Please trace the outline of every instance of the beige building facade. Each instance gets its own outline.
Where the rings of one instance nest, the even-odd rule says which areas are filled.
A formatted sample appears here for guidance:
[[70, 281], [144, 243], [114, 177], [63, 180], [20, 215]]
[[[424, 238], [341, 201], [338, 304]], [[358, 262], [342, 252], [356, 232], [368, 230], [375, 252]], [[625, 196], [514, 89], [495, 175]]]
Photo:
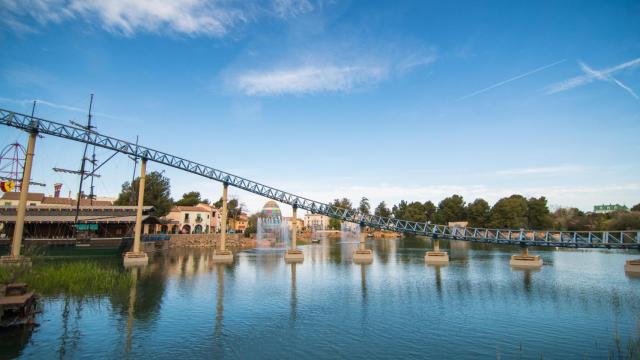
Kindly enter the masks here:
[[307, 213], [304, 217], [303, 225], [306, 229], [325, 230], [329, 229], [329, 225], [330, 217], [324, 215]]
[[[178, 230], [177, 233], [188, 234], [203, 234], [216, 232], [219, 227], [219, 219], [218, 212], [216, 208], [207, 204], [199, 204], [196, 206], [174, 206], [165, 218], [173, 223], [177, 223]], [[177, 232], [173, 229], [169, 229], [169, 232]]]

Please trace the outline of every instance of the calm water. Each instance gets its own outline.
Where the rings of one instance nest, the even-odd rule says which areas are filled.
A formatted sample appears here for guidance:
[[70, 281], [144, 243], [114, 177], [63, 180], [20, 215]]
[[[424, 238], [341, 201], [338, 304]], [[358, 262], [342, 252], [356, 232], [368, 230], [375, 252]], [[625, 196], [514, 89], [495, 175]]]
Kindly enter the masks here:
[[367, 244], [374, 249], [374, 264], [360, 266], [351, 262], [354, 243], [327, 242], [302, 247], [306, 256], [304, 264], [290, 265], [284, 263], [281, 251], [244, 251], [233, 265], [217, 265], [209, 262], [209, 252], [204, 250], [181, 250], [155, 256], [148, 267], [135, 275], [135, 286], [127, 292], [100, 298], [46, 298], [36, 331], [0, 332], [0, 357], [45, 358], [139, 358], [172, 359], [188, 357], [207, 358], [444, 358], [586, 358], [606, 358], [612, 353], [628, 355], [627, 344], [633, 344], [637, 356], [640, 327], [640, 279], [626, 276], [623, 270], [624, 259], [639, 257], [638, 253], [587, 251], [535, 251], [544, 258], [545, 266], [539, 271], [512, 270], [508, 264], [510, 255], [519, 250], [512, 247], [496, 247], [458, 242], [442, 244], [451, 251], [452, 263], [444, 267], [425, 266], [423, 258], [427, 240], [409, 238], [371, 241]]

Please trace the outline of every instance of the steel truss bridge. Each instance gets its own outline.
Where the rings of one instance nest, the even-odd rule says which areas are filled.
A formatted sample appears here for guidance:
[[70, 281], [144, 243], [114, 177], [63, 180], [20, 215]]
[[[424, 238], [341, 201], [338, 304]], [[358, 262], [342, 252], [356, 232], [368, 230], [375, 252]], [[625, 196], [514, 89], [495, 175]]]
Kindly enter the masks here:
[[357, 211], [337, 207], [302, 197], [180, 157], [78, 127], [63, 124], [7, 110], [0, 109], [0, 124], [29, 132], [49, 135], [100, 147], [151, 161], [218, 181], [252, 193], [314, 213], [378, 229], [437, 238], [486, 243], [511, 244], [526, 246], [545, 246], [556, 247], [636, 249], [640, 248], [640, 230], [628, 231], [611, 231], [589, 232], [565, 231], [464, 228], [410, 221], [361, 213]]

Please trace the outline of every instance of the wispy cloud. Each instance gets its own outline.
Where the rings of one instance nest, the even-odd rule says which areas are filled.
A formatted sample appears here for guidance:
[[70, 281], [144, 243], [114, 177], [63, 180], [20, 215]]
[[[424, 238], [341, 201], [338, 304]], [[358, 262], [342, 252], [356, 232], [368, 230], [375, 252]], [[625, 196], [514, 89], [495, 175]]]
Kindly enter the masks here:
[[374, 205], [383, 200], [390, 206], [397, 203], [401, 200], [416, 201], [423, 201], [430, 200], [437, 203], [446, 197], [456, 194], [463, 196], [466, 201], [471, 201], [477, 198], [482, 198], [493, 204], [501, 198], [516, 194], [520, 194], [526, 197], [534, 197], [545, 196], [551, 204], [560, 204], [564, 206], [576, 206], [586, 210], [595, 204], [605, 201], [628, 203], [629, 199], [636, 199], [640, 191], [640, 183], [615, 183], [598, 186], [556, 186], [532, 187], [528, 186], [500, 187], [488, 184], [407, 186], [384, 184], [365, 186], [339, 186], [316, 191], [301, 190], [302, 195], [314, 199], [327, 202], [336, 198], [346, 197], [356, 202], [363, 196], [367, 196]]
[[287, 69], [280, 69], [263, 72], [250, 72], [240, 75], [234, 80], [241, 91], [248, 95], [271, 95], [294, 94], [309, 94], [321, 92], [343, 92], [352, 90], [357, 86], [378, 82], [387, 76], [387, 69], [381, 67], [367, 66], [316, 66], [310, 65]]
[[199, 0], [143, 0], [133, 1], [111, 0], [0, 0], [0, 21], [16, 32], [34, 31], [33, 22], [40, 26], [48, 24], [80, 19], [90, 23], [96, 22], [109, 31], [125, 35], [131, 35], [137, 32], [171, 32], [189, 35], [223, 36], [231, 29], [239, 24], [245, 23], [267, 16], [283, 18], [292, 17], [314, 10], [313, 4], [307, 0], [266, 0], [255, 2]]
[[226, 75], [226, 84], [231, 88], [250, 96], [306, 95], [326, 92], [330, 93], [349, 92], [370, 86], [395, 76], [400, 76], [421, 67], [425, 67], [434, 63], [438, 56], [434, 49], [421, 46], [414, 48], [395, 49], [387, 53], [380, 53], [348, 44], [343, 44], [339, 48], [349, 48], [342, 52], [333, 48], [320, 47], [284, 55], [284, 60], [278, 59], [279, 63], [260, 70], [248, 69], [256, 65], [243, 65], [245, 69], [228, 71]]
[[640, 65], [640, 58], [637, 58], [618, 65], [599, 71], [592, 69], [582, 62], [578, 62], [581, 69], [586, 74], [580, 76], [574, 77], [552, 85], [547, 90], [547, 94], [553, 94], [568, 90], [593, 82], [595, 80], [607, 81], [618, 85], [638, 100], [638, 96], [634, 91], [613, 77], [613, 74], [622, 70], [635, 67]]
[[[0, 102], [12, 103], [19, 105], [23, 107], [31, 107], [34, 101], [36, 101], [36, 105], [38, 106], [42, 105], [54, 108], [73, 112], [86, 114], [88, 112], [88, 108], [83, 109], [81, 108], [68, 105], [55, 103], [48, 101], [40, 99], [33, 99], [29, 100], [25, 99], [15, 99], [0, 97]], [[94, 112], [93, 115], [95, 116], [113, 119], [116, 120], [122, 120], [121, 117], [111, 115], [99, 112]]]
[[485, 88], [476, 91], [456, 99], [456, 103], [458, 101], [464, 100], [483, 93], [493, 89], [509, 83], [517, 80], [534, 74], [552, 67], [557, 65], [567, 60], [564, 59], [559, 61], [558, 61], [527, 72], [497, 83]]
[[586, 168], [582, 166], [574, 165], [565, 165], [561, 166], [539, 167], [531, 168], [513, 169], [497, 171], [496, 174], [499, 175], [541, 175], [552, 176], [564, 174], [569, 173], [581, 172], [586, 170]]

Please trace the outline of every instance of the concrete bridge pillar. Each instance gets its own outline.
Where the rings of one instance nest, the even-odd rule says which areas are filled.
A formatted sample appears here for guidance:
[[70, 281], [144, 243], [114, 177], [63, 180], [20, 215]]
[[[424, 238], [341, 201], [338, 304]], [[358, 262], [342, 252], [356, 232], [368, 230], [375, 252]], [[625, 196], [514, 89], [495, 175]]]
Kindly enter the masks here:
[[634, 260], [628, 260], [626, 261], [624, 269], [625, 269], [625, 273], [636, 276], [640, 276], [640, 259], [636, 259]]
[[233, 262], [233, 253], [226, 249], [227, 222], [227, 218], [228, 210], [227, 206], [228, 198], [228, 183], [224, 182], [223, 185], [222, 204], [221, 227], [220, 241], [219, 248], [215, 250], [212, 256], [212, 261], [220, 263], [228, 263]]
[[304, 255], [302, 250], [297, 250], [297, 206], [293, 204], [293, 211], [291, 229], [292, 229], [291, 240], [291, 248], [285, 252], [285, 256], [284, 257], [286, 262], [302, 262], [304, 259]]
[[17, 212], [16, 224], [15, 225], [10, 255], [0, 257], [0, 265], [4, 266], [21, 265], [31, 265], [30, 259], [20, 255], [24, 227], [24, 223], [26, 212], [26, 206], [32, 167], [36, 140], [37, 136], [37, 132], [31, 132], [29, 137], [26, 154], [25, 163], [20, 189], [20, 194]]
[[447, 252], [440, 251], [440, 246], [439, 239], [435, 238], [433, 240], [434, 247], [433, 251], [427, 251], [425, 255], [425, 262], [428, 264], [449, 264], [449, 256]]
[[142, 158], [140, 171], [141, 171], [139, 182], [138, 198], [135, 229], [132, 250], [124, 254], [124, 266], [143, 266], [148, 264], [148, 258], [146, 253], [140, 250], [141, 243], [142, 221], [143, 205], [145, 188], [146, 172], [146, 167], [147, 159]]
[[511, 255], [510, 266], [517, 268], [539, 268], [543, 266], [543, 261], [539, 255], [529, 255], [528, 247], [524, 246], [520, 255]]
[[373, 251], [370, 249], [366, 249], [365, 244], [366, 236], [367, 236], [364, 225], [359, 225], [361, 226], [360, 230], [360, 240], [359, 244], [358, 249], [356, 249], [354, 253], [353, 258], [354, 263], [361, 264], [367, 264], [373, 262]]

